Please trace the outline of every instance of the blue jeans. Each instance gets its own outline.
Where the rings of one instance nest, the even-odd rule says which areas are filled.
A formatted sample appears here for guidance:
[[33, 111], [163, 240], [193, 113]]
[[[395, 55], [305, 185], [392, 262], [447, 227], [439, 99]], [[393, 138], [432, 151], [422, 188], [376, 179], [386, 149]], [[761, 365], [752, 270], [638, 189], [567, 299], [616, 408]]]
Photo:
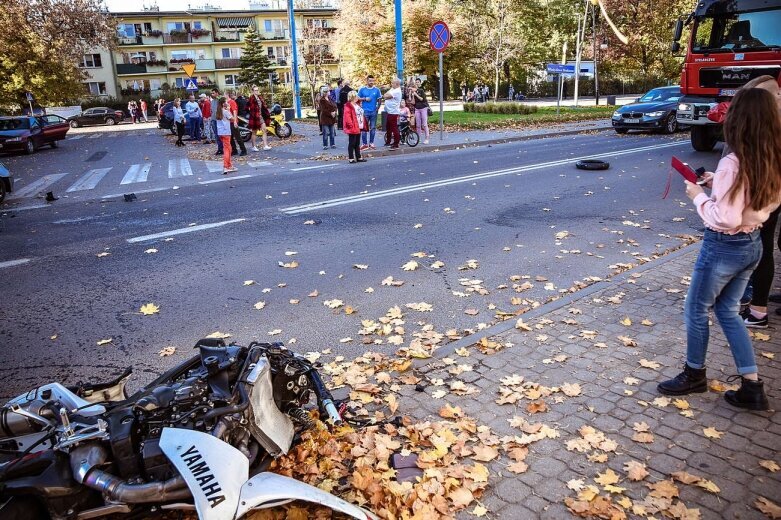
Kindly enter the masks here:
[[[372, 113], [365, 113], [364, 116], [367, 120], [369, 127], [370, 131], [362, 131], [361, 134], [362, 144], [365, 145], [370, 144], [374, 144], [374, 142], [376, 131], [377, 112]], [[368, 142], [366, 141], [368, 136]]]
[[330, 142], [330, 147], [335, 145], [335, 125], [322, 125], [322, 135], [323, 147], [329, 146], [329, 140]]
[[190, 137], [195, 140], [200, 140], [201, 136], [201, 130], [202, 118], [198, 117], [189, 117], [190, 133]]
[[701, 250], [696, 262], [685, 304], [685, 318], [687, 333], [687, 364], [694, 369], [704, 368], [709, 338], [708, 311], [712, 308], [728, 342], [739, 374], [757, 373], [757, 368], [752, 343], [743, 321], [739, 314], [739, 302], [748, 281], [762, 254], [762, 246], [759, 230], [749, 234], [728, 235], [706, 229]]
[[221, 140], [218, 135], [217, 130], [217, 123], [216, 119], [212, 119], [211, 122], [212, 129], [213, 135], [217, 136], [216, 137], [217, 143], [217, 153], [222, 153], [223, 151], [223, 145]]

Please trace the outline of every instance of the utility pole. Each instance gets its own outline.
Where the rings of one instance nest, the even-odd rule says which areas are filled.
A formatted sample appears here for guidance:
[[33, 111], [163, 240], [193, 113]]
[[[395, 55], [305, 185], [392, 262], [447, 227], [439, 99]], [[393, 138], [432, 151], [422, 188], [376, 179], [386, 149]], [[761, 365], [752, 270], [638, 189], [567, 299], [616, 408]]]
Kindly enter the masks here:
[[397, 76], [402, 83], [404, 83], [403, 72], [403, 55], [402, 32], [402, 11], [401, 0], [394, 0], [395, 22], [396, 55], [396, 62]]
[[292, 51], [292, 68], [294, 87], [294, 107], [296, 118], [302, 118], [299, 79], [297, 45], [297, 37], [295, 23], [294, 0], [288, 0], [289, 20], [289, 29], [291, 33]]
[[594, 66], [594, 78], [595, 100], [595, 106], [599, 106], [599, 89], [598, 78], [597, 37], [597, 30], [596, 15], [598, 3], [597, 0], [591, 0], [592, 8], [592, 24], [593, 40], [592, 49]]

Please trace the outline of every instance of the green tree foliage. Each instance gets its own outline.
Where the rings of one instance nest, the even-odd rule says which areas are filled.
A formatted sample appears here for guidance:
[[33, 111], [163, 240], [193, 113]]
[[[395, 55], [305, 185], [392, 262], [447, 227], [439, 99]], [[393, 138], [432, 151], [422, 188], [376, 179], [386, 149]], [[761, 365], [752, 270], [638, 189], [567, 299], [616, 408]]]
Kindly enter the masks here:
[[23, 103], [25, 91], [31, 91], [42, 106], [59, 104], [82, 97], [85, 93], [83, 82], [85, 74], [78, 66], [84, 54], [98, 47], [109, 48], [113, 45], [115, 30], [113, 22], [101, 8], [100, 0], [2, 0], [0, 11], [0, 95], [0, 106], [7, 110], [15, 110]]
[[273, 71], [271, 62], [265, 51], [265, 47], [262, 43], [262, 38], [255, 29], [250, 29], [245, 36], [245, 42], [240, 62], [241, 71], [238, 78], [239, 82], [245, 85], [262, 85], [268, 81], [269, 75]]

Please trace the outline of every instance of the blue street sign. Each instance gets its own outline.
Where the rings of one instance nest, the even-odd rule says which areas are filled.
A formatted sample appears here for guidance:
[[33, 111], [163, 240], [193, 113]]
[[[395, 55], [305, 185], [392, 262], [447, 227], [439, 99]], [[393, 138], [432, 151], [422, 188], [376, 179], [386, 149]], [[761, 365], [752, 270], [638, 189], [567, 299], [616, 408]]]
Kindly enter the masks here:
[[185, 89], [189, 91], [197, 91], [198, 87], [196, 83], [192, 78], [188, 78], [186, 82], [185, 83]]
[[551, 74], [575, 74], [575, 65], [560, 64], [552, 63], [548, 63], [546, 66], [547, 72]]
[[430, 47], [435, 51], [440, 53], [444, 52], [450, 41], [451, 34], [447, 25], [444, 21], [436, 21], [431, 27], [429, 33]]

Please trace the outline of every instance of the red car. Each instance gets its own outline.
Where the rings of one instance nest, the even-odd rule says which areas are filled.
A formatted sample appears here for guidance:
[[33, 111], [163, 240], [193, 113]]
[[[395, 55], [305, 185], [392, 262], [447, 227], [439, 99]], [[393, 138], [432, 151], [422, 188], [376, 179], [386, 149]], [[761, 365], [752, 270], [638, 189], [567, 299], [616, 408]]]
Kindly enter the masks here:
[[49, 145], [53, 148], [57, 147], [57, 141], [65, 139], [69, 127], [68, 123], [64, 118], [54, 115], [45, 115], [36, 117], [25, 116], [13, 117], [0, 117], [0, 152], [9, 152], [20, 151], [31, 154], [44, 145]]

